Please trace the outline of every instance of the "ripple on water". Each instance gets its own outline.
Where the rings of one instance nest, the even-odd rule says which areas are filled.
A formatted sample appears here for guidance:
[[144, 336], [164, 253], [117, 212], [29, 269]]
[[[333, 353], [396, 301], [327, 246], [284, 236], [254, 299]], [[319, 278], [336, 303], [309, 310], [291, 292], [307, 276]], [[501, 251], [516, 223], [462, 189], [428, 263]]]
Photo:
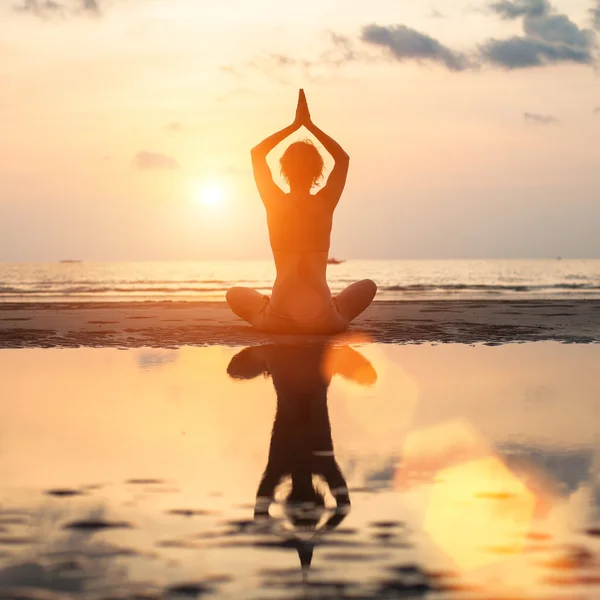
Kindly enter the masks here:
[[377, 521], [369, 523], [369, 526], [374, 528], [383, 529], [403, 528], [407, 525], [400, 521]]
[[124, 521], [108, 521], [101, 519], [84, 519], [80, 520], [72, 521], [63, 525], [63, 529], [68, 529], [85, 532], [92, 532], [110, 529], [130, 529], [134, 527], [131, 523]]
[[129, 479], [124, 483], [131, 485], [162, 485], [167, 483], [167, 481], [159, 479], [145, 478], [135, 478], [133, 479]]
[[26, 545], [34, 543], [36, 541], [32, 538], [27, 537], [9, 536], [0, 536], [0, 545], [8, 545], [12, 546], [19, 545]]
[[84, 494], [82, 491], [74, 489], [51, 489], [44, 492], [47, 495], [60, 498], [66, 498], [71, 497], [80, 496]]
[[188, 597], [199, 597], [208, 594], [214, 593], [214, 588], [199, 582], [191, 582], [187, 583], [181, 583], [170, 586], [165, 590], [167, 595], [176, 595]]
[[198, 516], [214, 516], [217, 512], [201, 509], [170, 509], [164, 512], [170, 515], [188, 517], [188, 518]]

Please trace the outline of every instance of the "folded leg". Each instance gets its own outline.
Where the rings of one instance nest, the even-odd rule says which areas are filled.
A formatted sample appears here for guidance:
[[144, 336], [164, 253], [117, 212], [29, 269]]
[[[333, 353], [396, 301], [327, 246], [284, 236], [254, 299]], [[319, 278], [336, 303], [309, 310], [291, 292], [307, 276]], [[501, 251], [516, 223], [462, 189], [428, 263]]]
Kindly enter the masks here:
[[377, 286], [372, 280], [366, 279], [352, 284], [343, 290], [335, 299], [335, 303], [340, 314], [346, 319], [348, 323], [355, 319], [359, 315], [370, 305], [377, 291]]
[[255, 327], [264, 308], [267, 297], [253, 289], [242, 287], [235, 287], [228, 290], [226, 297], [226, 301], [233, 312], [238, 316]]

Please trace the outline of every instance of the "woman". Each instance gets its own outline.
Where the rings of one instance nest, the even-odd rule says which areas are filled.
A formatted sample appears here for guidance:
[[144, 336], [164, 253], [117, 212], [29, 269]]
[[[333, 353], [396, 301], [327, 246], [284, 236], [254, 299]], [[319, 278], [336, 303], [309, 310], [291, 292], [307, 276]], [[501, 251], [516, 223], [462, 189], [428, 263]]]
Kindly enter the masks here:
[[[345, 185], [350, 158], [339, 144], [313, 124], [303, 90], [300, 90], [295, 120], [291, 125], [270, 136], [252, 149], [251, 155], [256, 185], [266, 210], [269, 233], [277, 274], [270, 299], [249, 288], [235, 287], [227, 292], [227, 301], [233, 312], [259, 330], [275, 333], [335, 334], [346, 330], [350, 322], [365, 310], [374, 298], [377, 288], [373, 281], [365, 280], [352, 284], [333, 299], [326, 280], [326, 273], [333, 214]], [[315, 146], [307, 140], [291, 144], [280, 160], [282, 175], [289, 185], [290, 191], [287, 195], [274, 182], [266, 158], [270, 151], [291, 134], [302, 126], [306, 127], [334, 158], [335, 165], [324, 188], [313, 195], [309, 193], [323, 175], [323, 160]]]

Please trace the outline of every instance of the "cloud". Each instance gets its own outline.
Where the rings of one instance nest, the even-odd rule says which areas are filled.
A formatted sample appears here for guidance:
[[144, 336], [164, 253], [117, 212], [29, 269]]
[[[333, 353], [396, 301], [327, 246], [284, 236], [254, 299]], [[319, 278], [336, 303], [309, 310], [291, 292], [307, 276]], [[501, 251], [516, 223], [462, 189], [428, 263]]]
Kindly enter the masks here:
[[599, 32], [600, 30], [600, 0], [596, 0], [596, 5], [590, 9], [590, 12], [592, 16], [594, 26]]
[[536, 113], [524, 112], [523, 116], [528, 123], [535, 124], [552, 124], [560, 122], [555, 116], [551, 115], [544, 115]]
[[62, 16], [82, 14], [88, 14], [98, 16], [101, 14], [100, 0], [24, 0], [19, 4], [15, 5], [14, 9], [21, 12], [28, 12], [42, 18], [49, 18], [55, 16]]
[[594, 59], [591, 49], [577, 48], [570, 47], [563, 44], [551, 44], [535, 39], [523, 37], [515, 37], [503, 40], [490, 40], [481, 47], [483, 57], [493, 64], [508, 69], [516, 69], [541, 66], [563, 62], [569, 62], [581, 64], [592, 64]]
[[432, 8], [431, 11], [428, 16], [430, 17], [428, 18], [433, 18], [437, 19], [440, 18], [444, 18], [447, 16], [440, 11], [434, 8]]
[[166, 155], [159, 153], [144, 151], [139, 151], [134, 159], [134, 166], [140, 169], [178, 169], [180, 164], [174, 159]]
[[29, 12], [37, 16], [44, 17], [52, 16], [56, 14], [64, 15], [64, 6], [60, 3], [56, 2], [53, 0], [23, 0], [22, 4], [14, 6], [14, 9], [21, 12]]
[[524, 21], [524, 31], [529, 37], [541, 40], [549, 44], [563, 44], [568, 47], [585, 50], [591, 49], [596, 35], [590, 30], [582, 30], [565, 15], [559, 14], [549, 14], [542, 17], [536, 18], [526, 18]]
[[346, 36], [338, 34], [332, 31], [327, 31], [332, 45], [324, 52], [320, 55], [319, 60], [324, 61], [333, 66], [340, 66], [346, 63], [356, 61], [366, 57], [356, 48], [351, 39]]
[[547, 0], [519, 0], [515, 1], [505, 0], [500, 0], [491, 4], [490, 9], [505, 19], [516, 19], [522, 17], [539, 17], [549, 13], [552, 8]]
[[[357, 38], [351, 38], [328, 30], [329, 43], [326, 49], [314, 58], [309, 59], [278, 53], [263, 54], [241, 65], [220, 66], [221, 70], [238, 79], [252, 77], [252, 72], [258, 71], [284, 85], [295, 84], [299, 78], [309, 81], [332, 77], [336, 72], [332, 69], [354, 62], [373, 62], [382, 60], [382, 54], [373, 52], [374, 47], [383, 48], [389, 56], [398, 62], [411, 61], [437, 63], [454, 72], [476, 69], [485, 64], [510, 70], [544, 66], [562, 63], [592, 65], [596, 64], [597, 36], [593, 30], [581, 28], [566, 15], [556, 12], [549, 0], [496, 0], [487, 5], [487, 10], [505, 20], [522, 20], [523, 35], [502, 39], [489, 39], [469, 53], [462, 52], [445, 45], [433, 37], [402, 24], [382, 25], [373, 23], [363, 26]], [[439, 17], [444, 16], [434, 10], [430, 16]], [[600, 6], [600, 0], [595, 0]]]
[[580, 28], [565, 15], [556, 13], [548, 0], [501, 0], [491, 4], [489, 8], [503, 19], [523, 19], [523, 30], [525, 35], [502, 39], [490, 39], [480, 47], [482, 58], [489, 63], [508, 69], [528, 68], [561, 63], [570, 63], [591, 65], [595, 62], [596, 36], [592, 30]]
[[378, 45], [388, 49], [396, 60], [400, 61], [411, 60], [421, 61], [426, 60], [443, 64], [451, 71], [461, 71], [466, 69], [470, 66], [470, 62], [464, 54], [454, 51], [437, 40], [404, 25], [379, 26], [375, 23], [362, 27], [361, 40], [370, 44]]
[[[254, 78], [254, 72], [260, 72], [284, 85], [291, 84], [296, 85], [298, 76], [309, 81], [315, 81], [319, 79], [330, 79], [335, 73], [334, 68], [339, 68], [349, 63], [361, 60], [367, 61], [370, 57], [361, 49], [356, 47], [355, 43], [349, 38], [331, 31], [325, 31], [328, 38], [328, 44], [325, 50], [311, 59], [294, 57], [286, 54], [274, 53], [263, 54], [239, 65], [221, 65], [218, 69], [238, 79]], [[228, 93], [218, 98], [220, 101], [232, 95]], [[248, 92], [247, 88], [238, 88], [238, 91]], [[288, 79], [289, 75], [293, 79]]]
[[98, 14], [100, 14], [99, 0], [81, 0], [82, 9], [84, 12], [88, 12]]
[[[242, 80], [255, 77], [256, 72], [261, 73], [283, 85], [290, 84], [292, 80], [288, 79], [288, 75], [293, 76], [297, 79], [298, 74], [303, 79], [311, 81], [314, 80], [314, 69], [319, 66], [319, 61], [300, 58], [278, 53], [263, 54], [243, 63], [236, 65], [221, 65], [219, 69], [238, 80]], [[218, 97], [216, 101], [221, 102], [235, 95], [230, 92], [226, 92]], [[327, 66], [324, 62], [323, 66]]]

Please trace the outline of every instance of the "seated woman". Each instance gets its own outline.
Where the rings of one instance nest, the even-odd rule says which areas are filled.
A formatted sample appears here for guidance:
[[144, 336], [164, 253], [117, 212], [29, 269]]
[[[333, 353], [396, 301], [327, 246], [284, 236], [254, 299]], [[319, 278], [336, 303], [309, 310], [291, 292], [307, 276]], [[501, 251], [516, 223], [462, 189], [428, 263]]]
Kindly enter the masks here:
[[[350, 158], [339, 144], [313, 124], [303, 90], [300, 90], [296, 118], [291, 125], [272, 135], [252, 149], [251, 154], [256, 185], [266, 210], [269, 233], [277, 274], [270, 298], [248, 288], [234, 287], [227, 292], [227, 302], [234, 313], [261, 331], [279, 333], [335, 334], [346, 330], [350, 322], [368, 307], [376, 294], [377, 286], [372, 280], [365, 280], [353, 283], [333, 299], [327, 283], [326, 274], [333, 214], [345, 185]], [[269, 152], [288, 136], [302, 126], [306, 127], [334, 158], [335, 165], [325, 186], [313, 196], [310, 192], [322, 176], [323, 160], [315, 146], [309, 141], [295, 142], [288, 147], [281, 159], [281, 172], [291, 189], [287, 195], [274, 182], [266, 158]]]

